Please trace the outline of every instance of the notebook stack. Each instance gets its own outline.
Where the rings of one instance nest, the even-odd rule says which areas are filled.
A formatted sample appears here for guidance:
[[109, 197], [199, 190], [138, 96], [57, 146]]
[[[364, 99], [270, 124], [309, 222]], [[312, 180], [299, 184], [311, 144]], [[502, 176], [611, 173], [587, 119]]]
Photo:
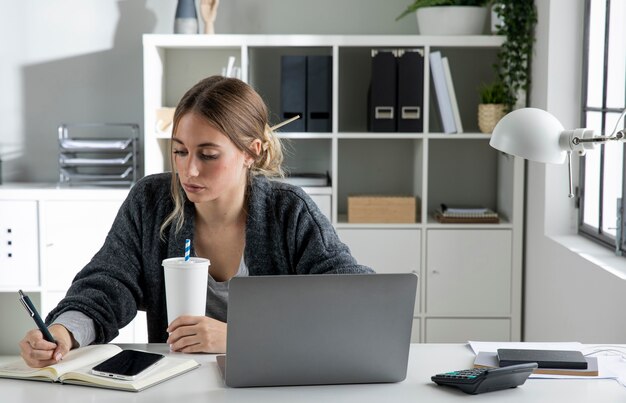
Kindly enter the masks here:
[[499, 223], [499, 214], [488, 208], [482, 207], [449, 207], [442, 203], [441, 209], [436, 211], [435, 216], [436, 220], [441, 223]]

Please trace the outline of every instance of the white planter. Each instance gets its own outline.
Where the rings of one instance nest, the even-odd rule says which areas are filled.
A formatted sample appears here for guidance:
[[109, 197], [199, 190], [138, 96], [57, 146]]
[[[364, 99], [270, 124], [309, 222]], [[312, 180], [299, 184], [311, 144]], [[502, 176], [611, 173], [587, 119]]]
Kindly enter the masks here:
[[435, 6], [433, 7], [424, 7], [417, 10], [416, 13], [419, 33], [423, 35], [478, 35], [483, 34], [488, 13], [487, 8], [475, 6]]

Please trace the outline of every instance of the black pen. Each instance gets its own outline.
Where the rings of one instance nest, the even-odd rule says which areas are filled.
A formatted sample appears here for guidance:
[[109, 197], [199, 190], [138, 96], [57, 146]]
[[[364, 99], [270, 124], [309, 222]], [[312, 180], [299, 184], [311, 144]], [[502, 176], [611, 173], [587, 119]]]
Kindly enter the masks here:
[[56, 340], [53, 337], [46, 326], [41, 318], [32, 302], [29, 297], [22, 292], [23, 291], [19, 289], [20, 301], [30, 316], [32, 317], [40, 331], [43, 333], [44, 339], [50, 342], [57, 344]]

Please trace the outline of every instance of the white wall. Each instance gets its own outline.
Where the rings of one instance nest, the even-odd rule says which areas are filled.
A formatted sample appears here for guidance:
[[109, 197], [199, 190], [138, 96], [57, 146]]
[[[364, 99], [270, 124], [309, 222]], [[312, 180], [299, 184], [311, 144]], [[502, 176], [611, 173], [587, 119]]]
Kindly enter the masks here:
[[[525, 341], [561, 341], [568, 340], [592, 343], [623, 343], [626, 339], [626, 321], [622, 311], [626, 304], [626, 281], [620, 279], [554, 241], [552, 236], [573, 233], [575, 229], [577, 212], [571, 200], [567, 198], [567, 170], [565, 165], [546, 165], [528, 162], [527, 179], [527, 199], [525, 248], [524, 337]], [[533, 89], [531, 95], [532, 106], [546, 109], [557, 117], [566, 128], [580, 127], [580, 112], [583, 23], [584, 0], [543, 0], [536, 2], [539, 14], [538, 20], [536, 49], [533, 65]]]
[[[142, 66], [141, 35], [145, 33], [172, 33], [176, 0], [20, 0], [3, 3], [0, 15], [0, 90], [0, 157], [3, 161], [1, 179], [5, 182], [57, 182], [57, 126], [63, 122], [142, 122]], [[393, 21], [410, 0], [317, 0], [222, 0], [218, 9], [215, 33], [286, 34], [402, 34], [417, 33], [415, 18], [410, 16], [398, 22]]]

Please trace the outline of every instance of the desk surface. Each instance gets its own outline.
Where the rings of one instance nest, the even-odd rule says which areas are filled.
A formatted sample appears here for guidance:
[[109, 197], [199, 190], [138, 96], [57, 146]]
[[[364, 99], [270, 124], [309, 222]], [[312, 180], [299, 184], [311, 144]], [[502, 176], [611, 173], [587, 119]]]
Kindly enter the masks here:
[[[235, 389], [224, 386], [214, 355], [192, 355], [202, 366], [198, 369], [138, 393], [109, 390], [71, 385], [65, 385], [42, 382], [0, 379], [0, 400], [13, 403], [28, 402], [64, 403], [97, 401], [102, 402], [148, 402], [152, 403], [167, 402], [189, 403], [200, 402], [318, 402], [322, 401], [343, 402], [447, 402], [466, 401], [506, 402], [510, 403], [544, 401], [583, 402], [613, 402], [626, 401], [626, 389], [613, 380], [607, 379], [581, 380], [562, 380], [528, 379], [525, 384], [518, 388], [471, 396], [455, 389], [440, 387], [430, 381], [430, 376], [436, 373], [471, 367], [474, 357], [469, 347], [461, 344], [412, 344], [407, 377], [403, 382], [392, 384], [345, 385], [253, 388]], [[151, 345], [135, 344], [121, 346], [125, 348], [133, 348], [168, 353], [167, 346], [162, 344]]]

